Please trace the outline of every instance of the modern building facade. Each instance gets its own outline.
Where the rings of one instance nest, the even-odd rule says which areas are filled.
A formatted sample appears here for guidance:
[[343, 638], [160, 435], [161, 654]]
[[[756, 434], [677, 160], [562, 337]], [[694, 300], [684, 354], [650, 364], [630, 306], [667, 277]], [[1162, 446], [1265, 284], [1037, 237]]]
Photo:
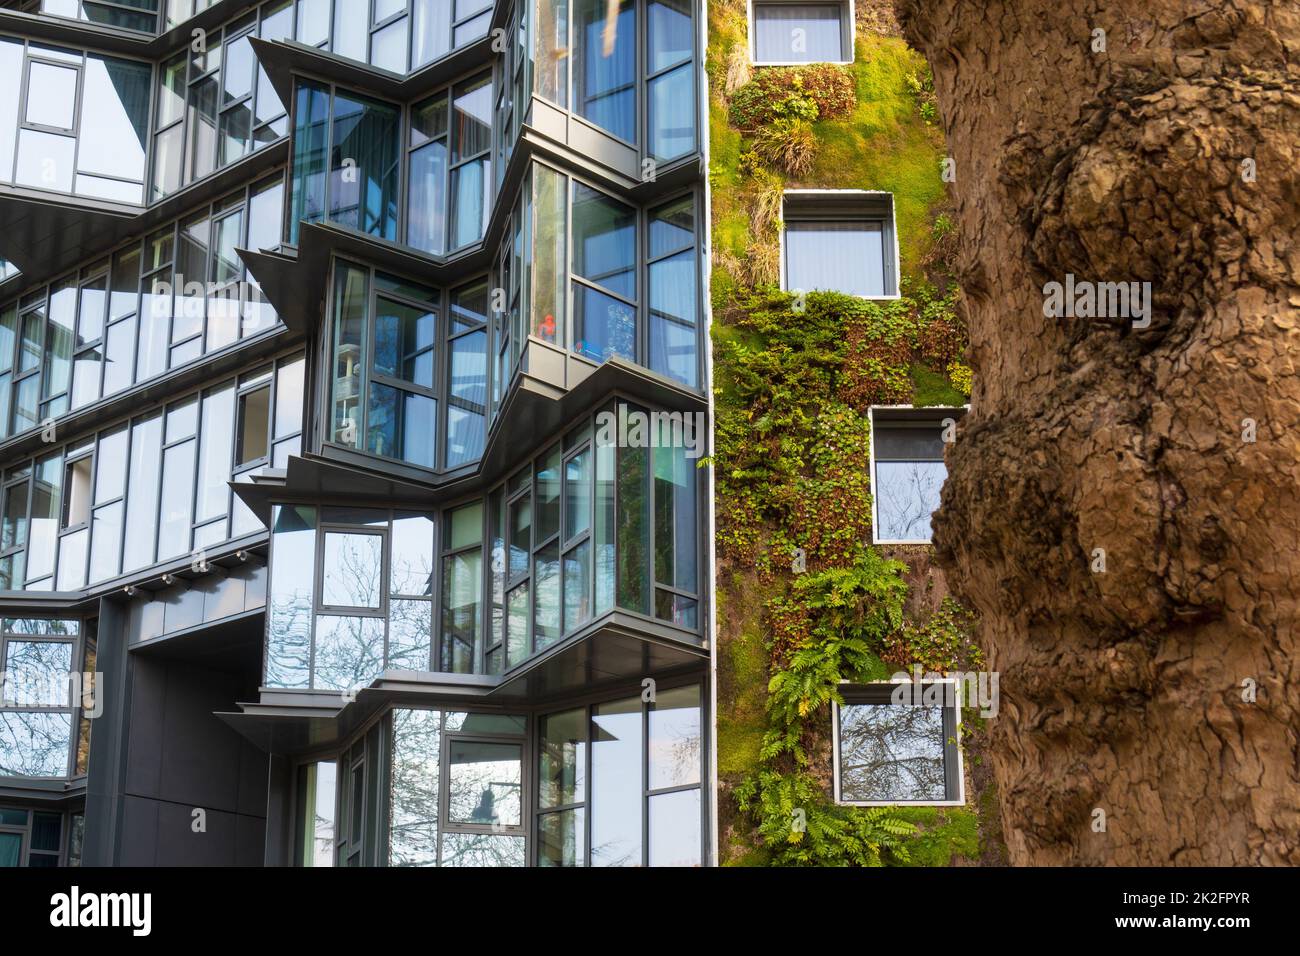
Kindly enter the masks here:
[[696, 465], [709, 453], [702, 7], [691, 0], [214, 0], [32, 0], [0, 6], [0, 159], [0, 671], [0, 862], [24, 865], [698, 865], [712, 862], [709, 471]]

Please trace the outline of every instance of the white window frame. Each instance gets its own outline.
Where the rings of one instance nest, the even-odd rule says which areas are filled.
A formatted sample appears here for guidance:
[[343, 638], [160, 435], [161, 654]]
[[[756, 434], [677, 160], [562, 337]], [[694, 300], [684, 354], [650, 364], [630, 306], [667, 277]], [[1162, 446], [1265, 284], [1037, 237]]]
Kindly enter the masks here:
[[892, 282], [893, 292], [882, 296], [856, 296], [866, 301], [881, 302], [901, 300], [900, 279], [900, 253], [896, 217], [896, 206], [892, 192], [880, 190], [842, 189], [809, 189], [784, 189], [782, 203], [782, 218], [779, 234], [779, 276], [780, 286], [783, 291], [837, 291], [833, 290], [807, 290], [791, 289], [787, 287], [786, 238], [786, 211], [791, 197], [808, 196], [843, 196], [849, 206], [853, 200], [887, 197], [889, 205], [888, 227], [890, 248], [884, 250], [887, 270], [892, 251], [892, 275], [886, 277]]
[[872, 494], [872, 544], [877, 545], [932, 545], [932, 539], [902, 539], [882, 538], [878, 536], [878, 503], [875, 493], [877, 485], [875, 412], [880, 411], [890, 412], [899, 411], [914, 411], [937, 414], [946, 412], [961, 413], [955, 416], [959, 428], [961, 419], [970, 412], [971, 405], [957, 406], [915, 406], [909, 405], [873, 405], [868, 408], [868, 417], [870, 433], [869, 444], [869, 477]]
[[[962, 752], [961, 687], [954, 678], [943, 677], [923, 682], [917, 686], [922, 688], [938, 685], [953, 686], [953, 714], [954, 742], [952, 746], [956, 762], [957, 798], [949, 800], [885, 801], [854, 801], [842, 799], [841, 780], [840, 705], [832, 700], [832, 723], [833, 759], [832, 774], [834, 803], [841, 806], [868, 807], [919, 806], [954, 807], [966, 805], [964, 762]], [[864, 687], [892, 687], [913, 682], [910, 678], [906, 680], [882, 681], [856, 685], [849, 681], [841, 681], [841, 687], [851, 686]], [[945, 736], [945, 760], [949, 745]], [[872, 704], [868, 706], [890, 706], [882, 704]], [[853, 702], [848, 700], [847, 705], [852, 706]]]
[[[794, 5], [805, 3], [812, 5], [839, 5], [847, 16], [847, 23], [841, 19], [842, 42], [847, 58], [838, 60], [785, 61], [779, 60], [759, 60], [757, 53], [757, 33], [755, 25], [755, 0], [747, 0], [747, 41], [749, 58], [754, 66], [807, 66], [825, 63], [840, 65], [848, 65], [855, 62], [856, 30], [856, 22], [854, 0], [766, 0], [771, 5]], [[765, 0], [756, 0], [762, 6]]]

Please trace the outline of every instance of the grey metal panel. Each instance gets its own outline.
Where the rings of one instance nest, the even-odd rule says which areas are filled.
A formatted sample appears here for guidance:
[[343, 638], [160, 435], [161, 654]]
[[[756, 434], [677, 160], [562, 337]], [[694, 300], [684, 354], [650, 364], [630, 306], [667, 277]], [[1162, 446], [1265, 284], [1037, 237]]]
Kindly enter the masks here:
[[621, 142], [578, 119], [570, 116], [566, 146], [575, 152], [616, 171], [627, 178], [635, 180], [640, 178], [640, 163], [637, 150]]
[[[159, 827], [159, 805], [156, 801], [127, 795], [123, 801], [123, 813], [121, 829], [121, 852], [114, 858], [92, 865], [118, 866], [152, 866], [156, 865]], [[86, 832], [89, 839], [91, 832], [90, 821], [88, 816]], [[91, 865], [86, 859], [83, 854], [83, 865]]]
[[238, 692], [231, 679], [211, 671], [170, 662], [166, 665], [167, 685], [160, 781], [157, 797], [166, 801], [234, 812], [238, 804], [241, 745], [239, 738], [213, 717], [212, 712], [229, 706]]
[[123, 728], [127, 738], [127, 765], [123, 788], [124, 792], [152, 797], [157, 795], [160, 783], [163, 723], [165, 714], [166, 677], [164, 668], [134, 657], [131, 662], [132, 696], [129, 723]]
[[204, 615], [204, 593], [197, 587], [186, 584], [171, 588], [159, 595], [159, 599], [164, 605], [164, 633], [169, 633], [197, 626], [203, 623]]
[[[157, 847], [155, 864], [159, 866], [234, 866], [236, 845], [236, 818], [234, 814], [210, 808], [201, 808], [160, 802], [157, 813]], [[195, 832], [194, 809], [203, 809], [203, 831]]]

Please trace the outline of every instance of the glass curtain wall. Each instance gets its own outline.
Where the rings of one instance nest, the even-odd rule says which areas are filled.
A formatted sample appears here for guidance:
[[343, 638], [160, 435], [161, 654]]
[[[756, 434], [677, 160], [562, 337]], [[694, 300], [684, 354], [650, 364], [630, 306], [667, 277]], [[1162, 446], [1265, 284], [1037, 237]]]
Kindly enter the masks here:
[[241, 190], [51, 284], [0, 307], [0, 438], [19, 435], [45, 421], [85, 407], [276, 326], [278, 318], [234, 250], [272, 246], [281, 228], [283, 179], [279, 174]]
[[671, 161], [696, 150], [696, 122], [693, 5], [689, 0], [561, 0], [535, 0], [530, 51], [533, 92], [640, 150], [642, 155], [660, 162]]
[[200, 553], [260, 529], [261, 523], [229, 489], [228, 482], [249, 480], [251, 471], [301, 447], [303, 356], [299, 352], [242, 375], [37, 458], [8, 467], [0, 483], [0, 590], [77, 591], [169, 560]]

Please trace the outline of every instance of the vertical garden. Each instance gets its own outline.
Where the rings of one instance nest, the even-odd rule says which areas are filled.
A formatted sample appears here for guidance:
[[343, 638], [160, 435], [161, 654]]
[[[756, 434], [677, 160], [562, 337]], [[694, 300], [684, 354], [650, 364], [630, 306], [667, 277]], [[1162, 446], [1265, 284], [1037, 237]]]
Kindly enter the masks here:
[[[927, 545], [873, 546], [869, 408], [876, 405], [961, 406], [968, 402], [972, 372], [963, 364], [968, 335], [954, 308], [960, 295], [950, 259], [955, 245], [942, 171], [945, 150], [926, 63], [898, 37], [889, 4], [858, 0], [853, 63], [753, 67], [745, 0], [715, 0], [709, 7], [713, 350], [716, 423], [719, 860], [729, 865], [944, 865], [1000, 862], [1002, 852], [977, 715], [967, 710], [962, 744], [967, 782], [965, 807], [847, 807], [832, 801], [831, 710], [840, 682], [881, 680], [916, 663], [929, 671], [978, 670], [983, 666], [971, 616], [950, 597]], [[890, 193], [900, 257], [897, 299], [871, 300], [833, 292], [781, 292], [781, 232], [786, 189], [854, 189]]]

